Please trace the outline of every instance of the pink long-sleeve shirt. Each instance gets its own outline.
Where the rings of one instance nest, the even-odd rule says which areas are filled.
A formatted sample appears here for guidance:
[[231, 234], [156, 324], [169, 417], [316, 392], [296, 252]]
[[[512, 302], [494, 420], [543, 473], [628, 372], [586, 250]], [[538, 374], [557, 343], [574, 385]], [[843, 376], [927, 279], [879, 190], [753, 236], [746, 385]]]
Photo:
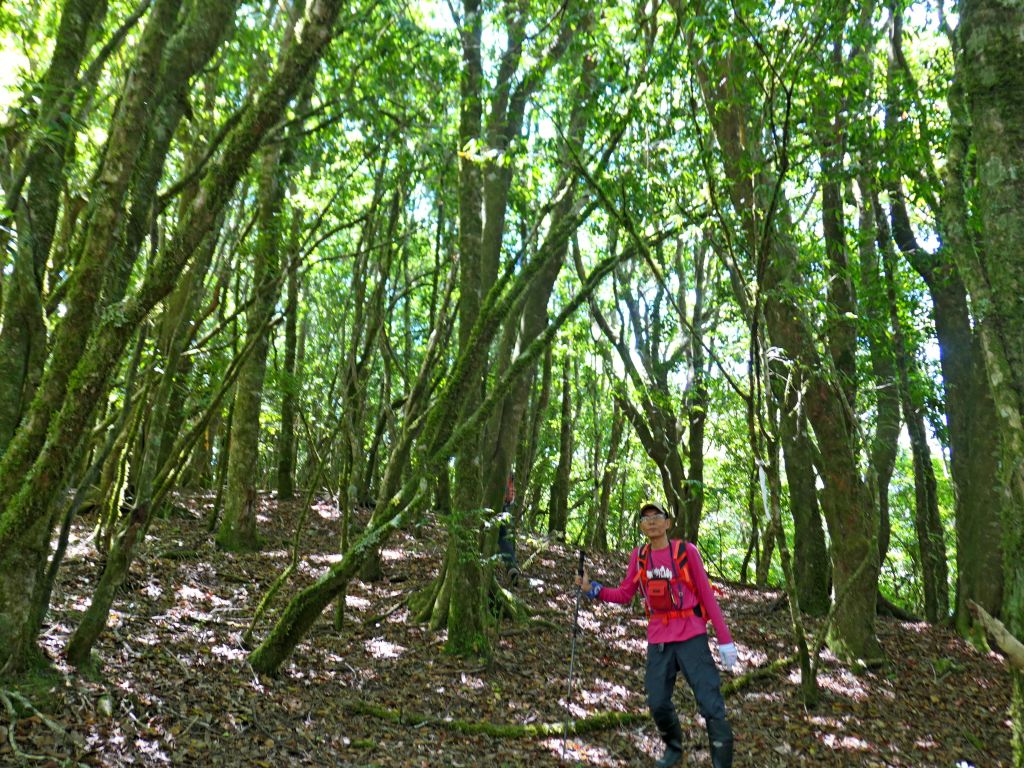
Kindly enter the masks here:
[[[732, 638], [716, 600], [698, 551], [692, 543], [686, 542], [687, 565], [697, 594], [692, 592], [683, 584], [683, 610], [693, 608], [699, 602], [714, 627], [719, 644], [732, 643]], [[666, 624], [658, 614], [653, 614], [648, 623], [648, 643], [680, 642], [707, 632], [704, 618], [691, 615], [685, 618], [672, 618]], [[638, 558], [640, 550], [639, 546], [632, 552], [627, 573], [618, 588], [603, 586], [597, 596], [598, 600], [628, 605], [640, 587]], [[647, 565], [648, 570], [663, 566], [672, 570], [672, 544], [664, 549], [651, 549]]]

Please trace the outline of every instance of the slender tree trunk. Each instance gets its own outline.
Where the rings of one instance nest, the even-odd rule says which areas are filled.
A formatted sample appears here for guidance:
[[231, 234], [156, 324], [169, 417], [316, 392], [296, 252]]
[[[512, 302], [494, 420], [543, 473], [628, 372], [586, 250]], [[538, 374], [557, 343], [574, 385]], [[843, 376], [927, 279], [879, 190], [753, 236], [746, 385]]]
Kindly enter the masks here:
[[265, 321], [274, 313], [280, 282], [284, 181], [280, 146], [264, 149], [261, 159], [259, 203], [259, 234], [255, 248], [251, 302], [247, 314], [246, 345], [253, 344], [253, 350], [246, 360], [240, 373], [234, 399], [231, 444], [227, 468], [227, 485], [223, 515], [217, 536], [217, 545], [225, 550], [248, 551], [259, 549], [260, 544], [256, 526], [258, 464], [262, 396], [270, 340]]
[[299, 290], [298, 261], [295, 257], [298, 240], [300, 215], [293, 211], [293, 221], [291, 257], [287, 269], [287, 299], [285, 307], [285, 349], [284, 370], [282, 376], [281, 429], [278, 443], [277, 495], [279, 500], [290, 500], [294, 498], [295, 458], [295, 430], [299, 388], [299, 370], [297, 364], [297, 341]]
[[560, 433], [559, 446], [559, 458], [550, 492], [548, 533], [562, 540], [565, 539], [568, 514], [568, 498], [571, 474], [573, 446], [573, 422], [571, 362], [567, 357], [563, 362]]
[[[448, 527], [448, 567], [453, 584], [449, 606], [447, 649], [456, 654], [468, 654], [486, 651], [477, 532], [480, 521], [483, 487], [479, 437], [458, 446], [455, 458], [451, 515]], [[458, 337], [460, 353], [470, 353], [471, 332], [480, 312], [484, 258], [483, 247], [483, 180], [481, 166], [474, 157], [459, 156], [459, 242], [460, 262], [458, 314], [459, 326]], [[460, 81], [461, 104], [459, 128], [460, 146], [470, 146], [481, 140], [483, 105], [483, 75], [482, 54], [483, 10], [480, 0], [463, 0], [462, 45], [463, 63]], [[464, 391], [466, 409], [472, 412], [481, 401], [483, 384], [482, 371], [467, 382]]]
[[879, 563], [883, 564], [888, 552], [891, 530], [889, 511], [889, 488], [896, 461], [900, 428], [900, 403], [894, 352], [889, 330], [891, 326], [890, 315], [886, 310], [889, 304], [879, 264], [879, 248], [884, 252], [888, 245], [877, 223], [876, 214], [880, 214], [874, 189], [866, 176], [860, 179], [860, 260], [861, 284], [859, 305], [864, 319], [862, 332], [869, 340], [871, 367], [873, 376], [875, 411], [875, 428], [869, 451], [870, 460], [877, 480], [879, 504]]
[[598, 502], [595, 518], [595, 525], [590, 541], [591, 548], [599, 552], [608, 552], [608, 519], [610, 508], [610, 500], [612, 488], [619, 474], [618, 457], [621, 446], [625, 423], [625, 414], [614, 399], [608, 452], [600, 479]]
[[817, 493], [814, 469], [814, 451], [805, 414], [798, 404], [797, 392], [793, 391], [785, 402], [785, 409], [780, 415], [780, 436], [789, 491], [790, 506], [794, 521], [794, 574], [801, 610], [813, 616], [824, 616], [830, 608], [831, 565]]
[[[874, 631], [875, 607], [879, 567], [877, 559], [877, 498], [861, 474], [859, 458], [860, 439], [851, 397], [857, 382], [848, 374], [852, 351], [847, 346], [857, 339], [844, 321], [830, 326], [827, 341], [830, 355], [821, 356], [808, 309], [796, 299], [803, 291], [800, 261], [785, 194], [763, 162], [756, 116], [744, 90], [749, 85], [747, 73], [756, 71], [757, 56], [746, 44], [735, 47], [726, 58], [690, 50], [707, 101], [712, 107], [711, 121], [723, 153], [729, 195], [735, 210], [744, 211], [743, 236], [755, 257], [769, 339], [806, 372], [807, 382], [804, 392], [808, 418], [820, 447], [823, 484], [822, 505], [832, 541], [833, 576], [837, 603], [829, 643], [839, 657], [874, 662], [883, 656]], [[846, 284], [832, 283], [829, 298], [846, 306], [852, 297]], [[830, 254], [836, 267], [832, 281], [845, 281], [839, 251]], [[747, 169], [761, 169], [753, 178]]]
[[515, 465], [517, 472], [517, 485], [523, 501], [515, 506], [513, 525], [515, 530], [520, 530], [524, 509], [529, 511], [528, 520], [535, 520], [540, 485], [532, 480], [541, 430], [550, 399], [553, 362], [553, 350], [549, 347], [545, 352], [541, 369], [541, 380], [538, 387], [536, 382], [531, 382], [531, 395], [528, 413], [528, 426], [519, 444]]
[[923, 410], [913, 394], [909, 369], [914, 360], [908, 354], [898, 311], [893, 260], [886, 259], [886, 282], [893, 339], [899, 377], [899, 394], [911, 444], [915, 485], [915, 522], [921, 566], [926, 618], [932, 623], [945, 622], [949, 612], [948, 579], [944, 535], [938, 508], [937, 485], [928, 444]]
[[34, 131], [40, 137], [30, 149], [21, 173], [28, 180], [24, 203], [15, 206], [16, 197], [6, 204], [18, 213], [18, 241], [11, 274], [3, 288], [3, 325], [0, 331], [0, 456], [5, 450], [34, 395], [42, 376], [46, 353], [47, 334], [43, 316], [43, 283], [58, 216], [63, 171], [76, 130], [71, 108], [79, 68], [88, 49], [87, 39], [101, 27], [107, 4], [101, 0], [70, 0], [63, 7], [49, 67], [40, 81], [35, 105], [41, 125]]

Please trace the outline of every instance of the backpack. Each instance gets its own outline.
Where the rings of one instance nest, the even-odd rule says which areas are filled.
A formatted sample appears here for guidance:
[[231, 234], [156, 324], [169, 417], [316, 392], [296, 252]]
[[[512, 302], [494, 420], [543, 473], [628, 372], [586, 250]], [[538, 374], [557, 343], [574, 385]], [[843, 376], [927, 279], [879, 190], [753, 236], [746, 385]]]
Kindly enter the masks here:
[[[697, 616], [707, 622], [709, 618], [700, 603], [700, 597], [694, 585], [687, 562], [687, 554], [683, 541], [674, 538], [670, 543], [672, 555], [671, 560], [673, 571], [673, 579], [649, 578], [647, 565], [650, 557], [651, 546], [649, 542], [644, 545], [638, 554], [638, 572], [636, 577], [640, 584], [645, 612], [649, 620], [656, 614], [666, 625], [670, 619]], [[697, 597], [698, 603], [693, 608], [681, 609], [683, 597], [681, 587], [684, 586]]]

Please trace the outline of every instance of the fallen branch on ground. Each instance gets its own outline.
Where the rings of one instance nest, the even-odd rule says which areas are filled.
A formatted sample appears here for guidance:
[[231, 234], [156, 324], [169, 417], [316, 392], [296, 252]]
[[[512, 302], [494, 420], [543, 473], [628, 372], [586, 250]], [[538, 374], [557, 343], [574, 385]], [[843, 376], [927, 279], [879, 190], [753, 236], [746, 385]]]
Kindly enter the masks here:
[[[604, 712], [571, 721], [566, 730], [566, 722], [550, 723], [506, 724], [445, 718], [409, 711], [393, 709], [362, 701], [352, 701], [343, 706], [351, 713], [372, 716], [400, 724], [415, 727], [424, 725], [441, 727], [467, 734], [482, 734], [494, 737], [513, 738], [571, 735], [580, 735], [622, 726], [629, 726], [648, 721], [650, 715], [646, 712]], [[753, 682], [773, 675], [795, 663], [796, 655], [790, 655], [731, 679], [722, 686], [723, 695], [728, 696], [743, 689]]]
[[1024, 643], [1012, 635], [1002, 622], [992, 616], [982, 607], [973, 601], [968, 599], [967, 606], [972, 614], [995, 640], [997, 645], [1006, 655], [1011, 664], [1019, 669], [1024, 670]]

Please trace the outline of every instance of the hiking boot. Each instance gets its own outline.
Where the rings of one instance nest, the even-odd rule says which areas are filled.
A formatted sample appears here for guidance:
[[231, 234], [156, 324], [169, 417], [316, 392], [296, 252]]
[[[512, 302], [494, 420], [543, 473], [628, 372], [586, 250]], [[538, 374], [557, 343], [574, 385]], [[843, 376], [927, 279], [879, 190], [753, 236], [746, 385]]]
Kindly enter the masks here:
[[656, 763], [657, 768], [669, 768], [678, 764], [682, 757], [681, 743], [667, 743], [663, 755]]
[[733, 755], [733, 734], [728, 721], [713, 719], [706, 722], [712, 764], [713, 768], [731, 768]]
[[662, 732], [661, 735], [665, 743], [665, 750], [662, 757], [656, 763], [657, 768], [669, 768], [678, 764], [682, 757], [682, 730], [677, 720], [674, 726], [666, 732]]

